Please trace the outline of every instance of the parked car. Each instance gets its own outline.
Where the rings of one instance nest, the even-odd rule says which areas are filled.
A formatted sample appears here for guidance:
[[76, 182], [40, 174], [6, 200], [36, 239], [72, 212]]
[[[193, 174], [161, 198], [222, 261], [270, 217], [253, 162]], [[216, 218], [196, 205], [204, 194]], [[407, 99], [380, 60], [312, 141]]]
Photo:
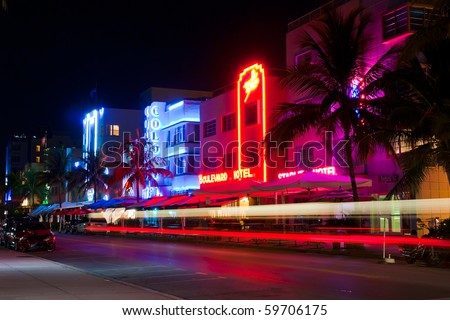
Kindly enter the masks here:
[[11, 231], [11, 229], [15, 224], [17, 222], [26, 221], [24, 222], [29, 222], [33, 221], [31, 218], [27, 217], [9, 217], [2, 221], [2, 222], [0, 226], [0, 246], [6, 245], [4, 246], [8, 247], [6, 234]]
[[49, 251], [54, 251], [56, 247], [56, 239], [55, 235], [44, 223], [30, 220], [14, 220], [9, 224], [4, 232], [4, 242], [6, 247], [15, 249], [15, 250], [24, 252], [30, 250], [39, 250], [41, 249]]

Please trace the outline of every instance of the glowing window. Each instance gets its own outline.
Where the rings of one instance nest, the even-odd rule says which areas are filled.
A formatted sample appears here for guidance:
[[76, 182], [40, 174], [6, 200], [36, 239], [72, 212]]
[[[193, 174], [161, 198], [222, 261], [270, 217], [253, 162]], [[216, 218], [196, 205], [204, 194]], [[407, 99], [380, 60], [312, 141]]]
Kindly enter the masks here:
[[119, 125], [109, 125], [109, 135], [112, 136], [119, 136], [120, 134], [120, 132]]
[[40, 152], [41, 150], [41, 146], [40, 145], [36, 145], [36, 152]]
[[41, 160], [40, 156], [37, 156], [35, 160], [36, 163], [40, 163], [41, 161]]
[[185, 132], [186, 127], [184, 126], [180, 126], [175, 128], [174, 139], [174, 145], [184, 142], [185, 142]]
[[226, 115], [222, 117], [222, 131], [225, 132], [233, 130], [236, 128], [236, 113], [231, 113], [233, 114]]
[[178, 157], [175, 162], [175, 166], [176, 172], [177, 175], [181, 174], [185, 174], [186, 172], [186, 158], [184, 157]]

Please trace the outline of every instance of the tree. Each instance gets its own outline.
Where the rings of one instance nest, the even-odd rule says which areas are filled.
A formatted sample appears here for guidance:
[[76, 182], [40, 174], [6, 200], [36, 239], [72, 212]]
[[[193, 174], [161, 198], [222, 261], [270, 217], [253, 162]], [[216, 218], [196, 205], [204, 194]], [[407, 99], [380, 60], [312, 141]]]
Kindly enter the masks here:
[[5, 202], [8, 212], [15, 214], [17, 210], [20, 206], [22, 202], [23, 198], [23, 180], [21, 172], [10, 172], [6, 177], [7, 181], [7, 185], [5, 187]]
[[97, 197], [99, 190], [105, 194], [108, 192], [108, 188], [106, 180], [106, 168], [103, 164], [103, 156], [100, 154], [94, 155], [92, 152], [88, 154], [86, 158], [83, 158], [82, 164], [77, 167], [70, 173], [69, 184], [69, 189], [78, 189], [78, 194], [82, 194], [85, 195], [88, 190], [93, 189], [94, 191], [94, 202], [97, 202]]
[[141, 189], [148, 185], [155, 187], [159, 185], [156, 179], [158, 176], [167, 177], [172, 177], [174, 173], [162, 167], [166, 164], [163, 159], [153, 156], [153, 146], [143, 138], [137, 138], [133, 140], [131, 139], [124, 144], [122, 151], [123, 158], [121, 165], [114, 169], [114, 180], [119, 181], [124, 181], [123, 188], [123, 193], [129, 193], [134, 190], [136, 197], [136, 201], [139, 202], [140, 198]]
[[36, 196], [41, 199], [43, 199], [45, 195], [46, 191], [45, 185], [40, 180], [40, 171], [33, 167], [30, 167], [24, 172], [23, 177], [23, 192], [24, 196], [30, 198], [30, 204], [33, 209], [35, 205], [35, 200]]
[[45, 151], [44, 169], [39, 175], [39, 180], [41, 184], [46, 184], [57, 189], [58, 195], [58, 202], [61, 209], [63, 200], [63, 195], [66, 190], [66, 184], [69, 178], [68, 165], [70, 154], [67, 154], [64, 148], [60, 147], [61, 148], [50, 148]]
[[391, 120], [397, 123], [398, 135], [409, 150], [401, 153], [400, 162], [403, 172], [403, 176], [388, 194], [386, 198], [390, 198], [396, 193], [406, 190], [413, 193], [417, 192], [429, 169], [438, 166], [444, 168], [450, 184], [450, 50], [450, 20], [448, 14], [450, 0], [436, 1], [435, 14], [431, 14], [431, 19], [428, 27], [410, 36], [405, 45], [405, 49], [400, 57], [398, 68], [394, 74], [397, 80], [386, 87], [386, 91], [396, 92], [402, 102], [396, 105], [392, 110]]
[[358, 201], [358, 196], [354, 166], [354, 152], [358, 149], [358, 157], [365, 158], [377, 142], [389, 150], [393, 149], [386, 138], [377, 140], [379, 128], [386, 121], [385, 112], [380, 106], [380, 93], [377, 86], [372, 86], [373, 92], [368, 92], [364, 88], [371, 82], [381, 77], [395, 66], [395, 61], [398, 55], [398, 47], [393, 47], [369, 70], [365, 56], [369, 48], [371, 38], [367, 33], [367, 27], [371, 20], [370, 15], [360, 6], [345, 16], [341, 15], [337, 10], [331, 11], [311, 24], [311, 29], [304, 32], [299, 42], [301, 48], [317, 54], [316, 61], [295, 65], [289, 68], [281, 83], [283, 87], [288, 88], [304, 97], [313, 97], [299, 103], [283, 103], [276, 107], [273, 125], [265, 138], [266, 147], [270, 145], [272, 140], [283, 143], [305, 133], [311, 128], [316, 128], [319, 135], [323, 136], [328, 132], [340, 133], [345, 143], [344, 149], [346, 163], [351, 181], [354, 201]]

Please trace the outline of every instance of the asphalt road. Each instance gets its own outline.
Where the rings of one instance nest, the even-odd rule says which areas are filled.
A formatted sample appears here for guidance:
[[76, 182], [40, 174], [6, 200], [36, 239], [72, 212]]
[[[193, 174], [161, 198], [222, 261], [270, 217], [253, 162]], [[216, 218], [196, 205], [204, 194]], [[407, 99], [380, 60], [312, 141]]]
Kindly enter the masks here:
[[379, 260], [338, 255], [326, 255], [284, 250], [242, 247], [176, 242], [165, 242], [146, 239], [137, 239], [118, 237], [57, 234], [58, 245], [56, 252], [36, 252], [32, 254], [77, 268], [93, 274], [122, 281], [186, 299], [207, 300], [237, 300], [241, 299], [268, 300], [289, 299], [296, 300], [305, 299], [324, 300], [347, 299], [382, 300], [415, 299], [450, 299], [450, 267], [430, 268], [421, 263], [410, 265], [400, 259], [394, 264], [386, 264]]

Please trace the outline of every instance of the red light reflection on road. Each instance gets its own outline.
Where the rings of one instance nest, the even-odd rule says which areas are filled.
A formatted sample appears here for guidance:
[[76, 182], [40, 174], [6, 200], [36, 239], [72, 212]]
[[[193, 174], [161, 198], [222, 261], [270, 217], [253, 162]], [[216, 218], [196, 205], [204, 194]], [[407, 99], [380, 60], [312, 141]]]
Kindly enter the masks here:
[[160, 229], [151, 229], [132, 227], [123, 227], [109, 226], [104, 228], [100, 227], [87, 227], [87, 231], [100, 232], [135, 233], [161, 234], [174, 235], [199, 236], [218, 236], [245, 239], [289, 240], [294, 241], [327, 242], [342, 242], [366, 244], [399, 244], [416, 245], [420, 243], [428, 245], [450, 248], [450, 240], [435, 239], [429, 238], [420, 238], [408, 236], [403, 236], [348, 234], [312, 233], [287, 233], [271, 232], [231, 231], [205, 230]]

